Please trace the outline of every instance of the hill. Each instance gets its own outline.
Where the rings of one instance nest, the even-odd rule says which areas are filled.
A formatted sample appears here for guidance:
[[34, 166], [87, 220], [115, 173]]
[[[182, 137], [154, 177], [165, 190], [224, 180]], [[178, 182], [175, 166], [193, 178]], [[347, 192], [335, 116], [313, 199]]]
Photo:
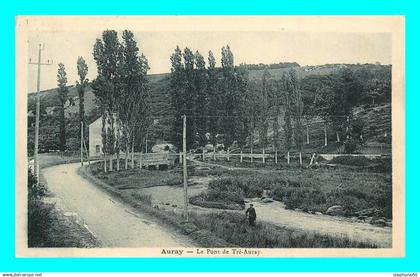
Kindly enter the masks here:
[[[173, 114], [172, 108], [170, 102], [170, 95], [168, 90], [170, 82], [170, 73], [164, 73], [162, 74], [152, 74], [148, 76], [150, 87], [150, 106], [155, 122], [153, 133], [154, 139], [160, 139], [167, 140], [171, 137], [170, 130], [171, 118]], [[56, 149], [56, 145], [58, 140], [58, 126], [57, 115], [59, 103], [58, 89], [51, 89], [40, 92], [41, 108], [41, 129], [40, 134], [44, 134], [40, 141], [51, 146], [42, 148], [46, 151], [49, 149]], [[390, 71], [390, 65], [358, 64], [331, 64], [316, 66], [302, 66], [292, 63], [289, 67], [273, 68], [268, 68], [271, 77], [276, 80], [280, 80], [284, 72], [292, 68], [297, 71], [299, 78], [303, 79], [308, 77], [316, 79], [319, 76], [325, 76], [333, 73], [343, 68], [348, 68], [362, 70], [369, 72], [388, 70]], [[68, 139], [69, 149], [76, 149], [79, 147], [74, 131], [77, 135], [78, 123], [78, 94], [75, 86], [69, 86], [69, 100], [66, 106], [66, 115], [68, 122]], [[383, 133], [387, 132], [391, 135], [390, 108], [387, 110], [381, 110], [377, 113], [365, 112], [366, 124], [365, 128], [368, 132], [369, 137], [375, 133]], [[85, 107], [88, 125], [100, 116], [100, 112], [90, 85], [85, 92]], [[35, 107], [36, 99], [36, 93], [28, 93], [28, 149], [33, 147], [29, 145], [32, 143]], [[311, 127], [313, 140], [319, 144], [323, 144], [323, 123], [316, 119], [312, 119]], [[250, 82], [256, 83], [258, 89], [258, 83], [261, 79], [264, 71], [263, 67], [259, 65], [248, 70]], [[379, 125], [384, 131], [379, 132], [375, 131]], [[332, 131], [329, 139], [333, 140], [335, 135]], [[378, 115], [376, 118], [370, 115]]]

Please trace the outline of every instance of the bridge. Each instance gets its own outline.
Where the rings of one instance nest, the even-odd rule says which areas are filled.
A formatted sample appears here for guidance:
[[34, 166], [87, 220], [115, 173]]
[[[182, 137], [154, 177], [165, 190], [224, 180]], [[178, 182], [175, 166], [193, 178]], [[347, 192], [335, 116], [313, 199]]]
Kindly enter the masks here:
[[136, 162], [138, 167], [141, 168], [154, 168], [159, 169], [162, 167], [170, 168], [174, 167], [176, 162], [180, 161], [180, 155], [181, 154], [168, 152], [168, 153], [164, 152], [166, 153], [135, 153], [134, 155], [134, 159]]

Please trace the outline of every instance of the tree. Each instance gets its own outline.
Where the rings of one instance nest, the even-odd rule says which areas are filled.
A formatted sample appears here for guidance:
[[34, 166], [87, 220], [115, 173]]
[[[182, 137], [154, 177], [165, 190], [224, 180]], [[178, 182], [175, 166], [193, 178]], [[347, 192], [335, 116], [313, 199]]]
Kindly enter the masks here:
[[112, 156], [115, 152], [115, 122], [118, 104], [119, 80], [118, 69], [121, 56], [120, 50], [121, 50], [120, 44], [118, 38], [117, 32], [112, 30], [103, 31], [102, 39], [97, 39], [93, 50], [93, 54], [97, 67], [97, 76], [92, 85], [94, 93], [101, 105], [104, 117], [102, 129], [104, 159], [106, 159], [106, 155], [110, 155], [109, 169], [112, 170], [113, 161]]
[[196, 95], [195, 100], [194, 114], [195, 120], [196, 130], [198, 143], [201, 145], [205, 145], [207, 141], [206, 137], [207, 125], [207, 119], [201, 116], [204, 115], [208, 115], [207, 109], [208, 99], [207, 91], [206, 87], [207, 83], [207, 77], [205, 63], [204, 58], [197, 50], [194, 55], [195, 64], [195, 68], [194, 85]]
[[132, 32], [125, 30], [122, 35], [121, 56], [119, 71], [121, 86], [120, 97], [118, 109], [118, 113], [121, 124], [121, 131], [123, 135], [121, 141], [121, 146], [125, 151], [125, 168], [128, 169], [128, 157], [130, 150], [134, 152], [135, 139], [142, 141], [146, 134], [145, 130], [147, 130], [150, 123], [150, 115], [148, 101], [149, 96], [148, 91], [149, 87], [148, 85], [147, 72], [149, 68], [147, 59], [143, 54], [139, 55], [139, 49], [135, 40]]
[[[88, 67], [83, 57], [79, 56], [77, 62], [77, 73], [78, 71], [79, 81], [76, 82], [79, 99], [79, 122], [83, 123], [83, 133], [84, 135], [83, 140], [84, 140], [86, 136], [87, 131], [86, 133], [87, 128], [85, 119], [84, 102], [84, 95], [85, 89], [89, 81], [86, 77], [88, 72]], [[80, 136], [81, 138], [82, 130], [82, 126], [80, 126]]]
[[195, 60], [193, 52], [186, 46], [183, 53], [185, 82], [184, 83], [184, 102], [185, 109], [184, 114], [189, 114], [192, 116], [187, 116], [186, 138], [187, 142], [187, 147], [188, 149], [194, 146], [197, 146], [197, 122], [198, 120], [195, 113], [196, 111], [197, 94], [194, 79], [195, 78], [194, 63]]
[[187, 111], [185, 93], [185, 72], [184, 65], [182, 61], [182, 53], [178, 45], [174, 51], [170, 58], [171, 62], [170, 90], [171, 100], [171, 104], [174, 110], [174, 117], [172, 126], [173, 142], [180, 150], [182, 147], [182, 130], [183, 126], [182, 117]]
[[220, 96], [217, 89], [218, 83], [218, 79], [215, 64], [216, 66], [216, 62], [212, 51], [209, 51], [208, 55], [207, 80], [206, 88], [207, 92], [208, 100], [208, 115], [212, 115], [212, 117], [209, 117], [207, 121], [208, 130], [211, 136], [211, 142], [215, 148], [217, 143], [216, 136], [219, 132], [220, 120], [219, 115], [220, 117], [219, 109], [220, 111]]
[[285, 123], [284, 121], [285, 142], [284, 140], [285, 145], [285, 149], [289, 152], [291, 148], [292, 144], [292, 123], [291, 119], [292, 115], [292, 108], [293, 110], [292, 104], [290, 84], [290, 76], [288, 72], [284, 72], [282, 76], [282, 88], [284, 95], [283, 94], [284, 100], [285, 112], [284, 119]]
[[63, 63], [59, 63], [58, 68], [57, 79], [59, 90], [60, 105], [59, 109], [60, 127], [59, 126], [60, 132], [60, 151], [64, 151], [66, 148], [66, 130], [65, 109], [65, 104], [68, 98], [67, 78], [66, 75], [65, 67]]
[[259, 127], [260, 125], [259, 131], [260, 143], [263, 148], [267, 147], [268, 140], [268, 136], [267, 134], [269, 125], [270, 103], [270, 99], [272, 96], [272, 83], [271, 76], [267, 68], [264, 71], [261, 82], [261, 87], [260, 100], [257, 104], [259, 107]]
[[229, 45], [225, 46], [227, 47], [223, 47], [221, 52], [222, 56], [221, 61], [223, 78], [220, 86], [223, 93], [222, 102], [223, 113], [224, 117], [221, 122], [224, 135], [225, 139], [225, 147], [230, 147], [235, 140], [236, 129], [238, 126], [237, 118], [238, 114], [237, 98], [237, 90], [235, 86], [235, 77], [234, 58], [233, 54], [230, 49]]
[[302, 96], [300, 88], [296, 70], [293, 69], [289, 71], [290, 79], [290, 85], [292, 100], [292, 116], [294, 123], [295, 144], [298, 150], [302, 153], [304, 140], [303, 131], [302, 117], [303, 113], [303, 105]]
[[238, 101], [237, 105], [238, 109], [237, 129], [235, 138], [242, 152], [244, 147], [246, 146], [247, 137], [249, 136], [251, 119], [249, 114], [252, 112], [253, 100], [251, 93], [248, 89], [248, 71], [245, 66], [241, 65], [236, 71], [235, 79], [236, 83], [236, 88], [238, 91]]

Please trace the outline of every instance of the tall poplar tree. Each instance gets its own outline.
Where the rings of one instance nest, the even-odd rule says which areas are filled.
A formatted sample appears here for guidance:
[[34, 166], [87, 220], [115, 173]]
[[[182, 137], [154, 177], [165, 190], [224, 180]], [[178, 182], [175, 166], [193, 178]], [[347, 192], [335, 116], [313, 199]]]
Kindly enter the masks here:
[[60, 122], [59, 127], [60, 131], [59, 135], [60, 141], [60, 151], [64, 151], [66, 148], [66, 131], [65, 108], [65, 104], [68, 98], [67, 78], [64, 64], [59, 62], [58, 67], [57, 79], [59, 90], [59, 95], [60, 103], [59, 114]]
[[[79, 99], [79, 122], [84, 124], [83, 125], [83, 132], [84, 136], [83, 139], [85, 139], [86, 135], [87, 126], [86, 125], [85, 117], [84, 98], [85, 89], [89, 81], [86, 77], [88, 72], [88, 67], [83, 57], [79, 56], [77, 62], [77, 70], [79, 78], [79, 79], [76, 83]], [[79, 131], [80, 136], [81, 138], [82, 131], [81, 127], [82, 128], [81, 124], [79, 124], [80, 128]]]
[[213, 145], [215, 147], [217, 143], [216, 136], [220, 130], [219, 129], [220, 123], [219, 112], [221, 103], [220, 102], [220, 96], [218, 92], [218, 78], [216, 70], [216, 61], [212, 52], [213, 51], [209, 51], [208, 56], [207, 79], [207, 83], [206, 87], [208, 98], [208, 115], [212, 115], [207, 118], [207, 122], [208, 130], [211, 136], [210, 138]]

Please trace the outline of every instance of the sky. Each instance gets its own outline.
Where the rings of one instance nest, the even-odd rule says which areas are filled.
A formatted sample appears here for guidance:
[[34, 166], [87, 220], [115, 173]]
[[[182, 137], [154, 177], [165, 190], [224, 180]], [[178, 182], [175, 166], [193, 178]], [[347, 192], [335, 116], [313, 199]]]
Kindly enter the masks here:
[[[209, 49], [214, 53], [218, 66], [220, 66], [220, 54], [222, 46], [229, 45], [234, 55], [235, 64], [245, 63], [250, 64], [259, 63], [298, 62], [301, 66], [308, 65], [318, 65], [330, 63], [372, 63], [391, 64], [391, 33], [345, 32], [336, 33], [328, 32], [300, 32], [250, 31], [142, 31], [134, 32], [135, 38], [142, 53], [147, 57], [150, 68], [149, 74], [170, 72], [170, 57], [177, 45], [183, 48], [188, 47], [195, 52], [197, 50], [207, 59]], [[88, 78], [92, 81], [96, 75], [96, 67], [92, 53], [94, 44], [97, 38], [101, 38], [101, 31], [93, 31], [75, 32], [69, 31], [34, 31], [28, 35], [28, 56], [33, 61], [37, 61], [38, 49], [38, 44], [43, 42], [42, 62], [49, 60], [54, 63], [49, 66], [42, 66], [41, 73], [41, 90], [57, 87], [57, 71], [59, 62], [66, 66], [68, 85], [74, 85], [78, 77], [76, 65], [77, 59], [80, 55], [86, 60], [89, 69]], [[36, 91], [37, 65], [28, 65], [28, 92]]]

